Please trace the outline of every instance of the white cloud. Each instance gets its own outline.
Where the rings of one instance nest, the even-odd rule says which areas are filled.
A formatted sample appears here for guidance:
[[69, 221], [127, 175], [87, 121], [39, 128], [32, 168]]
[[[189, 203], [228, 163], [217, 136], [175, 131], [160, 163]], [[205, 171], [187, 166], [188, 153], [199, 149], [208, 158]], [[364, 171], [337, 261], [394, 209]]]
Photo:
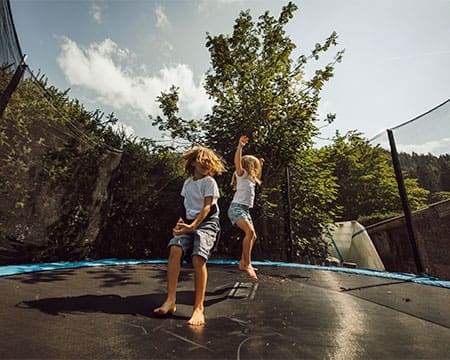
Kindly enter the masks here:
[[398, 150], [403, 152], [410, 153], [414, 152], [418, 154], [426, 154], [430, 153], [435, 155], [446, 154], [450, 153], [450, 138], [442, 138], [444, 139], [430, 141], [422, 144], [397, 144]]
[[96, 4], [92, 4], [91, 6], [90, 13], [93, 18], [95, 21], [95, 22], [99, 24], [102, 23], [102, 10], [100, 6]]
[[137, 113], [144, 116], [160, 114], [160, 110], [156, 98], [162, 91], [166, 91], [173, 85], [179, 87], [179, 100], [180, 116], [187, 118], [199, 118], [211, 110], [212, 101], [208, 98], [200, 81], [195, 80], [192, 70], [186, 64], [179, 64], [169, 67], [165, 67], [154, 74], [136, 74], [133, 68], [143, 68], [139, 66], [131, 67], [126, 64], [133, 59], [133, 53], [127, 49], [122, 49], [110, 39], [106, 39], [99, 43], [93, 43], [85, 48], [80, 47], [77, 43], [70, 39], [64, 37], [60, 53], [57, 59], [59, 65], [70, 84], [94, 92], [97, 101], [116, 109], [122, 109]]
[[155, 14], [157, 19], [156, 27], [160, 29], [164, 29], [170, 27], [170, 22], [167, 16], [164, 12], [164, 10], [162, 6], [158, 6], [155, 10]]

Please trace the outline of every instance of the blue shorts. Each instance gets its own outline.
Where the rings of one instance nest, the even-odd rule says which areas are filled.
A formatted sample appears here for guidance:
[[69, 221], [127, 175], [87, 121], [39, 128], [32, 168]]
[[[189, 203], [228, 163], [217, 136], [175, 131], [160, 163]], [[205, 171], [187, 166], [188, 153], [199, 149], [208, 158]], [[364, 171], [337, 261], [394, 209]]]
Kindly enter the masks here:
[[228, 216], [233, 225], [235, 225], [237, 221], [241, 219], [245, 219], [249, 221], [252, 225], [252, 220], [248, 206], [241, 204], [232, 202], [228, 210]]
[[211, 217], [200, 224], [197, 228], [186, 234], [173, 237], [169, 242], [168, 247], [175, 246], [181, 247], [183, 251], [183, 257], [192, 252], [192, 255], [198, 255], [202, 257], [207, 261], [216, 241], [220, 230], [219, 217]]

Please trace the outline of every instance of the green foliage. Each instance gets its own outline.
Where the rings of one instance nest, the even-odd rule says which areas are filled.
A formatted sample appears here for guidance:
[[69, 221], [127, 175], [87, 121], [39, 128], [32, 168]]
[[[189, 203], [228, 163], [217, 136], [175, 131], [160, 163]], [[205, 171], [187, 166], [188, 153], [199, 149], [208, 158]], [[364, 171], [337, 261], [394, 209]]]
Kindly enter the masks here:
[[319, 94], [324, 82], [330, 78], [335, 64], [341, 57], [340, 52], [325, 69], [317, 70], [311, 80], [304, 80], [304, 68], [308, 60], [318, 57], [321, 52], [328, 50], [329, 46], [336, 43], [337, 36], [333, 33], [325, 43], [316, 47], [309, 56], [300, 56], [295, 62], [290, 58], [296, 45], [286, 36], [284, 28], [296, 9], [294, 3], [289, 3], [282, 11], [278, 20], [267, 13], [259, 17], [259, 22], [254, 22], [249, 12], [242, 12], [236, 21], [232, 35], [207, 36], [207, 46], [211, 54], [211, 62], [212, 68], [208, 71], [205, 88], [209, 95], [217, 101], [212, 114], [206, 117], [207, 141], [211, 146], [222, 151], [227, 159], [232, 159], [233, 145], [242, 133], [251, 135], [251, 151], [263, 154], [267, 157], [274, 172], [280, 171], [289, 163], [295, 164], [302, 151], [310, 148], [312, 135], [317, 134], [317, 128], [314, 124], [319, 100]]
[[[248, 134], [251, 140], [246, 152], [265, 158], [261, 196], [266, 200], [256, 204], [255, 213], [266, 215], [259, 232], [261, 246], [266, 254], [273, 248], [279, 258], [284, 258], [288, 250], [286, 226], [287, 215], [285, 207], [285, 172], [289, 167], [291, 175], [290, 185], [292, 213], [291, 218], [294, 237], [294, 254], [305, 254], [315, 247], [312, 239], [318, 238], [323, 224], [332, 219], [334, 209], [330, 206], [335, 196], [335, 185], [328, 166], [324, 166], [316, 161], [312, 138], [319, 131], [316, 124], [320, 92], [325, 82], [332, 77], [335, 64], [341, 60], [342, 52], [338, 52], [325, 68], [316, 70], [311, 79], [305, 80], [305, 67], [310, 60], [316, 60], [332, 46], [337, 45], [337, 36], [334, 32], [323, 44], [317, 44], [309, 56], [303, 55], [296, 60], [292, 60], [292, 53], [296, 46], [286, 34], [285, 28], [297, 8], [295, 4], [288, 2], [277, 19], [266, 12], [255, 22], [248, 11], [242, 12], [236, 20], [232, 35], [207, 36], [207, 46], [210, 51], [212, 68], [208, 71], [205, 86], [207, 93], [217, 101], [212, 112], [205, 120], [205, 139], [208, 144], [221, 152], [231, 165], [236, 140], [242, 134]], [[324, 256], [319, 250], [315, 255]]]
[[158, 126], [159, 131], [169, 131], [170, 135], [173, 139], [178, 138], [183, 138], [194, 144], [200, 141], [201, 137], [201, 122], [197, 120], [184, 120], [176, 115], [179, 110], [178, 105], [179, 96], [178, 95], [178, 87], [172, 86], [169, 92], [165, 93], [164, 92], [156, 98], [160, 103], [160, 107], [165, 117], [158, 116], [155, 118], [149, 116], [153, 126]]
[[104, 228], [95, 245], [95, 257], [166, 257], [167, 242], [171, 236], [171, 231], [178, 218], [179, 213], [177, 208], [181, 201], [179, 195], [183, 181], [180, 164], [181, 157], [177, 154], [172, 153], [169, 149], [156, 146], [152, 141], [145, 139], [129, 139], [124, 143], [121, 163], [115, 174], [111, 184], [111, 201]]
[[404, 215], [404, 213], [400, 211], [396, 211], [398, 212], [380, 213], [374, 213], [369, 215], [359, 216], [356, 220], [361, 224], [366, 227], [380, 222], [398, 217], [400, 217]]
[[[101, 111], [87, 112], [77, 100], [69, 100], [67, 94], [47, 85], [42, 75], [38, 80], [26, 78], [20, 83], [9, 103], [0, 125], [0, 168], [1, 190], [7, 200], [0, 203], [0, 262], [5, 263], [77, 260], [94, 257], [165, 257], [167, 242], [178, 214], [179, 194], [183, 179], [179, 168], [181, 157], [169, 148], [160, 146], [148, 139], [138, 139], [127, 135], [123, 129], [112, 130], [118, 120], [113, 113], [106, 116]], [[106, 173], [113, 157], [122, 156], [120, 165], [111, 178]], [[118, 155], [114, 148], [123, 148], [123, 153]]]
[[[211, 56], [211, 67], [207, 73], [205, 88], [207, 92], [215, 101], [211, 114], [206, 116], [202, 125], [203, 142], [223, 155], [227, 163], [231, 165], [236, 142], [240, 135], [245, 134], [251, 138], [246, 152], [264, 158], [263, 185], [259, 190], [254, 211], [259, 235], [258, 247], [265, 255], [272, 251], [273, 258], [285, 258], [288, 250], [287, 237], [285, 229], [286, 215], [282, 194], [285, 190], [285, 169], [290, 168], [292, 172], [292, 219], [296, 236], [295, 243], [299, 252], [307, 251], [304, 239], [319, 237], [321, 225], [331, 220], [333, 215], [333, 207], [336, 191], [330, 167], [317, 162], [312, 139], [319, 131], [316, 123], [318, 119], [317, 112], [321, 91], [325, 82], [332, 77], [335, 64], [341, 61], [342, 50], [322, 69], [317, 69], [310, 79], [305, 79], [305, 66], [310, 61], [317, 60], [333, 46], [337, 45], [337, 36], [334, 32], [321, 44], [317, 44], [309, 55], [303, 55], [293, 61], [292, 54], [296, 46], [286, 34], [285, 28], [298, 7], [291, 2], [282, 8], [279, 18], [271, 16], [267, 11], [255, 21], [248, 11], [242, 11], [236, 21], [231, 35], [208, 35], [206, 44]], [[172, 136], [181, 136], [188, 140], [189, 129], [179, 125], [184, 123], [179, 117], [174, 121], [173, 113], [178, 110], [175, 93], [163, 94], [159, 100], [167, 119], [159, 119], [160, 128], [171, 131]], [[232, 191], [228, 184], [229, 180], [223, 177], [218, 181], [224, 194], [222, 202], [223, 209], [228, 206]], [[332, 121], [333, 116], [329, 115], [326, 121]]]
[[440, 191], [442, 192], [438, 192], [430, 194], [429, 199], [428, 197], [428, 202], [431, 204], [445, 200], [450, 199], [450, 192], [446, 191]]
[[[77, 100], [70, 101], [67, 96], [67, 91], [63, 92], [48, 86], [43, 75], [36, 78], [26, 76], [19, 84], [9, 102], [3, 117], [0, 122], [0, 185], [2, 196], [0, 224], [4, 259], [9, 263], [21, 260], [36, 261], [69, 260], [79, 259], [89, 255], [90, 247], [82, 237], [92, 217], [89, 211], [96, 186], [99, 165], [104, 149], [100, 149], [101, 143], [93, 115], [85, 110]], [[8, 74], [2, 73], [3, 79], [7, 82]]]
[[[10, 104], [6, 109], [4, 116], [5, 120], [0, 122], [0, 153], [1, 157], [0, 166], [0, 193], [3, 202], [13, 205], [9, 209], [9, 214], [14, 214], [16, 210], [24, 207], [29, 196], [27, 188], [20, 180], [30, 172], [29, 160], [31, 149], [31, 141], [29, 138], [29, 131], [26, 123], [22, 117], [18, 117], [16, 121], [7, 120], [8, 111], [11, 106]], [[0, 84], [1, 88], [5, 88], [12, 77], [11, 69], [0, 73]], [[14, 95], [9, 102], [14, 104], [16, 98]]]
[[[384, 150], [378, 146], [374, 147], [356, 131], [352, 131], [342, 136], [337, 132], [332, 145], [323, 147], [320, 151], [323, 161], [334, 166], [334, 175], [337, 179], [339, 190], [336, 202], [342, 209], [338, 220], [342, 221], [375, 216], [375, 214], [384, 214], [395, 213], [402, 210], [395, 174], [391, 163], [390, 155]], [[419, 187], [416, 179], [405, 178], [404, 182], [408, 193], [411, 209], [415, 210], [425, 206], [425, 201], [428, 195], [428, 191]]]
[[430, 191], [427, 202], [429, 204], [445, 199], [445, 193], [450, 191], [450, 155], [448, 154], [441, 155], [438, 157], [431, 154], [400, 153], [399, 158], [402, 170], [411, 178], [416, 178], [419, 186]]
[[[35, 257], [35, 261], [51, 260], [56, 261], [74, 261], [84, 259], [90, 255], [90, 251], [89, 244], [80, 244], [79, 237], [88, 224], [90, 214], [86, 211], [80, 203], [78, 205], [70, 207], [59, 219], [58, 221], [49, 226], [47, 246]], [[68, 204], [65, 206], [69, 206], [72, 204]]]
[[412, 211], [417, 210], [425, 208], [427, 203], [427, 200], [430, 194], [430, 191], [419, 186], [417, 179], [406, 178], [407, 174], [405, 172], [404, 177], [405, 177], [404, 182], [407, 194], [409, 205]]

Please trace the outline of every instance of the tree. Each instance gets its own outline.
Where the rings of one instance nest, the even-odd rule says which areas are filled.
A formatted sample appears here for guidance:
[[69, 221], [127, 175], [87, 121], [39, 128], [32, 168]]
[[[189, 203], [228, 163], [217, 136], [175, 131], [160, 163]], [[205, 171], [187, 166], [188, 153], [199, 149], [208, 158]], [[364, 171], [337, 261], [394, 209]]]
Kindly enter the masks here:
[[179, 88], [172, 85], [168, 92], [162, 92], [160, 96], [157, 97], [157, 101], [160, 102], [160, 108], [163, 112], [164, 118], [158, 115], [154, 119], [150, 114], [149, 117], [153, 126], [158, 126], [159, 131], [168, 131], [173, 139], [180, 138], [187, 140], [193, 144], [201, 141], [202, 138], [201, 133], [201, 121], [193, 119], [189, 120], [185, 120], [178, 116], [177, 114], [179, 110], [178, 103], [179, 98], [178, 93]]
[[[207, 73], [205, 88], [207, 92], [215, 101], [212, 111], [203, 121], [203, 141], [223, 155], [226, 161], [231, 165], [235, 144], [240, 135], [245, 134], [252, 140], [246, 151], [265, 159], [262, 187], [257, 197], [255, 212], [259, 234], [259, 244], [266, 253], [271, 252], [273, 257], [286, 258], [287, 236], [283, 223], [284, 215], [282, 194], [285, 170], [289, 168], [292, 174], [292, 218], [296, 244], [301, 252], [307, 252], [308, 243], [320, 233], [322, 224], [331, 220], [333, 213], [332, 203], [335, 197], [335, 185], [328, 166], [317, 161], [312, 138], [319, 133], [317, 111], [323, 84], [333, 76], [334, 65], [341, 60], [343, 51], [339, 51], [323, 69], [317, 69], [309, 80], [305, 75], [305, 66], [311, 60], [316, 60], [332, 46], [337, 46], [337, 33], [332, 33], [322, 44], [318, 43], [308, 56], [302, 55], [292, 60], [292, 53], [296, 46], [286, 34], [285, 27], [298, 8], [290, 1], [282, 10], [278, 19], [266, 12], [255, 22], [249, 11], [243, 11], [236, 20], [232, 35], [207, 35], [206, 45], [211, 55], [211, 67]], [[166, 129], [171, 128], [171, 120], [177, 108], [172, 101], [166, 101], [167, 97], [173, 100], [177, 90], [173, 88], [171, 93], [161, 95], [159, 102], [171, 116], [162, 121]], [[225, 194], [225, 208], [232, 192], [227, 181], [218, 180]], [[172, 135], [182, 134], [186, 127], [177, 117]], [[326, 120], [330, 122], [334, 115], [329, 115]]]
[[180, 163], [181, 157], [167, 148], [158, 146], [149, 139], [138, 139], [129, 137], [124, 141], [122, 161], [111, 184], [110, 206], [103, 229], [95, 245], [94, 256], [101, 258], [116, 257], [120, 258], [139, 257], [151, 258], [166, 257], [167, 242], [171, 235], [170, 230], [177, 221], [179, 214], [177, 208], [180, 201], [180, 192], [183, 181]]
[[450, 189], [450, 157], [448, 154], [444, 154], [437, 157], [431, 154], [418, 154], [413, 152], [412, 154], [404, 153], [400, 153], [399, 157], [402, 170], [406, 173], [409, 178], [416, 178], [420, 187], [424, 188], [430, 191], [430, 192], [427, 202], [429, 204], [449, 198], [448, 193]]
[[[372, 146], [368, 140], [364, 138], [357, 131], [351, 131], [343, 136], [337, 132], [332, 145], [323, 147], [320, 151], [323, 161], [334, 164], [334, 175], [339, 186], [339, 190], [336, 203], [343, 207], [338, 220], [354, 220], [363, 218], [378, 217], [384, 214], [385, 218], [391, 217], [393, 213], [401, 213], [402, 209], [394, 171], [390, 164], [391, 160], [389, 153], [378, 146]], [[428, 195], [428, 191], [419, 187], [416, 179], [405, 178], [405, 183], [411, 208], [413, 210], [425, 207], [425, 201]]]
[[439, 159], [440, 175], [441, 191], [450, 192], [450, 154], [440, 155]]
[[413, 160], [415, 157], [416, 166], [418, 177], [418, 182], [420, 186], [429, 190], [432, 192], [437, 192], [440, 188], [440, 179], [438, 158], [431, 154], [423, 155], [418, 155], [413, 153]]
[[[22, 79], [10, 99], [0, 123], [0, 223], [0, 262], [23, 262], [63, 260], [75, 260], [90, 256], [91, 247], [95, 239], [95, 224], [101, 221], [101, 209], [104, 203], [102, 191], [107, 185], [103, 182], [113, 170], [112, 164], [117, 157], [107, 150], [98, 134], [92, 113], [85, 110], [77, 100], [70, 101], [67, 96], [68, 91], [62, 92], [52, 86], [48, 86], [44, 76], [37, 77], [32, 76]], [[0, 84], [9, 75], [0, 71]]]

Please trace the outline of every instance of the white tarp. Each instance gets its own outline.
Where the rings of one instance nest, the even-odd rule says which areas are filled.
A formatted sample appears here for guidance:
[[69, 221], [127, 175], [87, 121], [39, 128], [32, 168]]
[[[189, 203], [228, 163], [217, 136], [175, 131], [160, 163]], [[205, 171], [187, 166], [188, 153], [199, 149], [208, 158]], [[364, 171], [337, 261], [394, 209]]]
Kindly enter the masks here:
[[342, 262], [355, 263], [360, 268], [365, 268], [385, 271], [384, 265], [373, 243], [364, 227], [356, 221], [346, 221], [327, 225], [325, 236], [328, 240], [330, 254]]

